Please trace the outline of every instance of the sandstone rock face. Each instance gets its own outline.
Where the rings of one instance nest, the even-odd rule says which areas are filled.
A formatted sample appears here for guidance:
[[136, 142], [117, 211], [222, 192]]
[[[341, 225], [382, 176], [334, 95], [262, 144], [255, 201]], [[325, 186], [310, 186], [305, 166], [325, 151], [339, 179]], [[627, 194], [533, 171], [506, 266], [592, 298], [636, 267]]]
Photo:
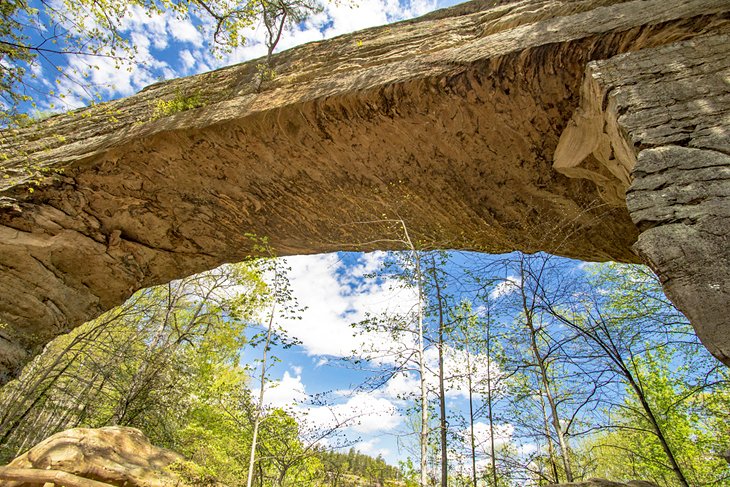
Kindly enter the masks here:
[[[701, 340], [716, 357], [730, 366], [730, 322], [727, 315], [730, 298], [730, 33], [718, 33], [590, 63], [585, 77], [581, 107], [561, 139], [556, 156], [556, 167], [561, 163], [578, 177], [596, 160], [621, 180], [612, 196], [625, 193], [627, 208], [641, 233], [634, 248], [661, 278], [667, 294], [692, 322]], [[576, 153], [584, 159], [576, 165]], [[570, 151], [573, 146], [586, 149]]]
[[[164, 469], [169, 465], [184, 458], [171, 451], [156, 447], [137, 429], [125, 427], [104, 427], [99, 429], [83, 428], [71, 429], [51, 436], [8, 464], [6, 469], [29, 469], [52, 470], [70, 473], [82, 478], [100, 481], [110, 485], [133, 487], [163, 487], [182, 486], [181, 480]], [[37, 484], [11, 481], [5, 481], [1, 484], [8, 487], [23, 487]]]
[[[586, 260], [641, 261], [633, 247], [665, 278], [669, 294], [690, 316], [709, 348], [722, 360], [728, 349], [712, 342], [728, 323], [710, 322], [715, 332], [704, 333], [704, 311], [693, 311], [699, 289], [689, 276], [693, 263], [654, 252], [673, 218], [659, 221], [643, 203], [626, 208], [625, 190], [658, 167], [649, 150], [707, 150], [688, 146], [689, 138], [635, 143], [632, 137], [651, 127], [675, 128], [673, 120], [662, 125], [661, 108], [630, 125], [633, 98], [613, 104], [614, 83], [641, 81], [636, 87], [651, 91], [651, 80], [671, 73], [648, 71], [632, 81], [633, 70], [620, 71], [644, 52], [660, 52], [668, 60], [683, 42], [728, 35], [728, 0], [531, 0], [496, 2], [479, 0], [413, 20], [298, 47], [275, 56], [276, 78], [256, 91], [256, 61], [152, 86], [134, 96], [99, 107], [52, 118], [33, 127], [2, 135], [5, 178], [0, 182], [0, 384], [9, 378], [50, 339], [118, 304], [137, 289], [242, 259], [251, 252], [249, 232], [268, 237], [279, 254], [391, 248], [394, 231], [383, 218], [404, 218], [415, 238], [429, 246], [498, 252], [542, 250]], [[204, 107], [151, 121], [154, 100], [172, 98], [177, 93], [196, 94], [206, 102]], [[720, 182], [717, 195], [702, 204], [703, 225], [684, 226], [703, 238], [710, 236], [725, 186]], [[615, 80], [585, 74], [590, 61], [617, 67]], [[727, 122], [721, 114], [698, 125], [696, 141]], [[43, 168], [44, 183], [27, 178], [27, 165]], [[721, 236], [706, 245], [706, 260], [724, 245]], [[703, 83], [704, 51], [698, 51], [695, 76]], [[691, 246], [694, 233], [682, 232], [674, 237]], [[727, 263], [715, 266], [727, 276]], [[727, 95], [727, 84], [714, 87]], [[712, 148], [716, 157], [728, 154]]]

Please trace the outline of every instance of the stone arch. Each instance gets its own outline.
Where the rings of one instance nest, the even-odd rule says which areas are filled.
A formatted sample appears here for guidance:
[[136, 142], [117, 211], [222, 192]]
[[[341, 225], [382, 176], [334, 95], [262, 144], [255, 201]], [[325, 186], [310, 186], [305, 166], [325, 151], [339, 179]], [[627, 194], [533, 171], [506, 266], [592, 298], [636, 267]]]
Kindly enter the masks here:
[[[726, 315], [730, 270], [728, 261], [729, 179], [728, 3], [724, 0], [587, 0], [495, 2], [478, 0], [417, 19], [297, 47], [274, 57], [277, 77], [256, 91], [256, 61], [151, 86], [130, 98], [60, 116], [2, 136], [2, 151], [12, 156], [2, 164], [9, 177], [0, 183], [0, 324], [0, 383], [9, 380], [46, 342], [125, 300], [135, 290], [244, 258], [251, 251], [247, 233], [267, 235], [280, 255], [353, 249], [373, 250], [383, 228], [356, 223], [398, 214], [428, 246], [497, 252], [542, 250], [579, 259], [649, 263], [661, 277], [669, 296], [688, 315], [703, 342], [717, 358], [730, 366], [730, 331]], [[151, 105], [176, 93], [196, 93], [206, 102], [201, 108], [151, 121]], [[28, 180], [21, 168], [30, 160], [51, 175], [42, 182]]]

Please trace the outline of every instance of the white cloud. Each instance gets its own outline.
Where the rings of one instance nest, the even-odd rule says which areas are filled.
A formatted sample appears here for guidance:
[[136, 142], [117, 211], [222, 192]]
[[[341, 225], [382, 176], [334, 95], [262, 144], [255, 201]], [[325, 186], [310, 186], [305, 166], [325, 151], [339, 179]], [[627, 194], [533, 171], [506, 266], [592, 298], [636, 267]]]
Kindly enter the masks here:
[[288, 409], [299, 404], [306, 402], [307, 396], [303, 382], [302, 384], [301, 373], [292, 377], [287, 370], [284, 374], [281, 380], [269, 382], [265, 390], [264, 399], [264, 403], [269, 407]]
[[348, 430], [362, 434], [370, 434], [394, 430], [402, 422], [402, 418], [396, 406], [388, 399], [369, 393], [357, 393], [348, 397], [343, 401], [328, 405], [309, 405], [305, 386], [302, 381], [301, 368], [293, 367], [295, 375], [285, 372], [281, 380], [270, 382], [265, 389], [264, 401], [268, 408], [281, 408], [286, 410], [295, 417], [303, 425], [302, 431], [321, 432], [331, 430]]
[[324, 37], [327, 38], [370, 27], [382, 25], [396, 21], [415, 17], [426, 13], [436, 8], [437, 2], [418, 0], [402, 4], [397, 0], [361, 0], [352, 4], [337, 2], [326, 3], [323, 14], [314, 18], [313, 26], [328, 25], [329, 27], [324, 30]]
[[[66, 94], [65, 104], [68, 109], [86, 105], [97, 92], [105, 99], [130, 95], [144, 87], [157, 81], [205, 71], [265, 56], [265, 28], [256, 24], [247, 34], [246, 42], [229, 53], [220, 52], [218, 57], [212, 56], [207, 47], [211, 41], [214, 23], [209, 17], [181, 18], [170, 10], [148, 15], [140, 6], [132, 5], [119, 26], [119, 32], [135, 45], [137, 52], [132, 62], [115, 63], [112, 59], [83, 56], [72, 56], [63, 71], [73, 80], [61, 78], [60, 91]], [[353, 31], [419, 16], [437, 8], [437, 2], [430, 0], [418, 0], [402, 3], [398, 0], [363, 0], [355, 3], [339, 2], [324, 2], [323, 10], [286, 32], [277, 48], [278, 52], [303, 43], [325, 39]], [[179, 51], [179, 69], [168, 64], [172, 61], [170, 51]], [[49, 108], [50, 102], [40, 101], [41, 108]], [[90, 72], [87, 80], [76, 73]]]
[[[285, 32], [275, 52], [279, 52], [304, 43], [326, 39], [363, 29], [415, 17], [426, 13], [436, 8], [438, 2], [426, 0], [416, 0], [402, 4], [397, 0], [362, 0], [357, 2], [323, 2], [323, 10], [311, 16], [304, 22]], [[225, 55], [218, 61], [210, 64], [218, 66], [228, 65], [260, 57], [266, 54], [266, 48], [264, 43], [266, 32], [260, 23], [247, 34], [245, 44]]]
[[323, 357], [318, 359], [315, 365], [315, 369], [316, 368], [320, 367], [329, 363], [329, 361], [327, 358]]
[[420, 382], [416, 374], [412, 372], [400, 372], [402, 373], [395, 374], [386, 384], [383, 391], [383, 394], [388, 397], [395, 399], [403, 399], [415, 397], [420, 393]]
[[[444, 366], [445, 388], [447, 398], [468, 398], [467, 373], [471, 368], [473, 397], [478, 398], [486, 393], [486, 385], [488, 379], [492, 381], [493, 394], [498, 395], [502, 393], [501, 386], [499, 382], [502, 374], [498, 366], [488, 361], [486, 355], [468, 355], [466, 351], [446, 345], [444, 349]], [[408, 371], [396, 374], [388, 380], [382, 392], [384, 396], [392, 399], [411, 398], [420, 396], [420, 381], [416, 372]], [[428, 390], [433, 392], [438, 390], [438, 349], [434, 347], [427, 350], [425, 354], [427, 369], [426, 381]]]
[[412, 309], [416, 301], [415, 290], [391, 279], [384, 279], [379, 281], [359, 279], [365, 271], [369, 272], [381, 257], [365, 254], [354, 267], [345, 266], [336, 253], [322, 255], [289, 257], [285, 259], [291, 270], [288, 275], [292, 290], [300, 305], [306, 307], [297, 319], [285, 320], [279, 323], [289, 335], [299, 340], [308, 354], [341, 357], [349, 356], [355, 353], [365, 357], [370, 350], [388, 350], [396, 346], [405, 346], [395, 342], [390, 334], [380, 331], [367, 332], [363, 334], [356, 333], [351, 325], [362, 321], [371, 316], [403, 316]]
[[179, 54], [180, 62], [181, 60], [182, 65], [186, 72], [189, 72], [195, 65], [197, 61], [190, 50], [184, 48]]
[[133, 41], [134, 45], [143, 45], [147, 50], [151, 44], [158, 50], [166, 49], [170, 38], [175, 35], [168, 30], [168, 19], [175, 19], [175, 14], [168, 10], [158, 14], [149, 15], [146, 10], [139, 6], [133, 5], [129, 10], [121, 25], [122, 32], [129, 32], [134, 36]]
[[351, 397], [345, 402], [339, 404], [306, 408], [304, 422], [315, 425], [321, 429], [325, 429], [340, 425], [357, 433], [368, 434], [391, 431], [402, 423], [402, 418], [396, 406], [389, 399], [375, 397], [373, 394], [359, 393]]
[[[491, 455], [491, 439], [490, 428], [488, 424], [484, 422], [474, 422], [474, 429], [475, 443], [479, 452], [486, 455]], [[512, 439], [514, 432], [514, 425], [507, 423], [505, 424], [495, 424], [494, 430], [495, 444], [495, 451], [505, 445], [509, 444]], [[470, 429], [467, 429], [462, 432], [462, 436], [468, 444], [470, 437]]]
[[349, 277], [358, 279], [363, 278], [377, 271], [384, 263], [387, 257], [388, 253], [383, 251], [373, 251], [375, 252], [363, 253], [355, 265], [351, 266], [348, 270]]
[[180, 19], [175, 16], [166, 16], [168, 30], [172, 35], [174, 39], [178, 41], [195, 45], [199, 45], [202, 44], [203, 40], [200, 30], [195, 27], [190, 19]]
[[380, 439], [378, 438], [371, 438], [371, 439], [359, 442], [353, 447], [360, 452], [369, 455], [376, 458], [379, 454], [386, 458], [390, 453], [390, 449], [379, 447]]
[[495, 299], [508, 295], [519, 290], [519, 286], [521, 285], [521, 278], [518, 276], [507, 276], [505, 279], [495, 286], [493, 290], [490, 293], [490, 298]]
[[539, 449], [537, 445], [533, 443], [525, 443], [527, 444], [520, 445], [517, 449], [517, 453], [521, 455], [529, 455], [538, 451], [538, 449]]
[[[372, 316], [390, 315], [405, 316], [412, 310], [416, 302], [416, 291], [391, 278], [381, 279], [362, 279], [363, 276], [376, 270], [383, 262], [385, 253], [364, 254], [351, 265], [345, 265], [337, 254], [288, 257], [285, 263], [292, 269], [288, 274], [291, 289], [300, 306], [307, 306], [298, 319], [284, 320], [278, 322], [287, 335], [298, 340], [307, 353], [318, 358], [316, 367], [326, 364], [330, 357], [344, 357], [353, 354], [359, 358], [370, 359], [373, 365], [388, 367], [397, 363], [406, 367], [390, 378], [376, 395], [389, 401], [399, 401], [420, 396], [420, 383], [413, 355], [408, 363], [402, 364], [405, 355], [414, 349], [413, 335], [403, 334], [397, 336], [381, 331], [369, 331], [363, 334], [356, 334], [351, 325]], [[447, 396], [451, 398], [466, 398], [468, 394], [466, 375], [470, 363], [472, 384], [477, 397], [484, 393], [488, 376], [492, 381], [493, 392], [501, 394], [497, 383], [501, 375], [499, 368], [492, 362], [489, 367], [486, 355], [468, 354], [463, 350], [447, 345], [444, 349], [444, 368]], [[432, 347], [426, 350], [427, 373], [426, 380], [428, 390], [432, 393], [438, 389], [438, 348]]]
[[173, 78], [184, 73], [175, 71], [163, 58], [161, 51], [168, 48], [171, 39], [176, 37], [169, 25], [176, 29], [181, 28], [172, 12], [166, 11], [160, 14], [147, 15], [141, 7], [131, 6], [120, 24], [119, 32], [129, 40], [136, 50], [133, 59], [125, 59], [127, 55], [120, 51], [115, 54], [121, 58], [82, 55], [69, 57], [58, 86], [60, 92], [66, 94], [65, 104], [68, 109], [87, 104], [97, 94], [105, 98], [131, 95], [142, 88], [162, 78]]

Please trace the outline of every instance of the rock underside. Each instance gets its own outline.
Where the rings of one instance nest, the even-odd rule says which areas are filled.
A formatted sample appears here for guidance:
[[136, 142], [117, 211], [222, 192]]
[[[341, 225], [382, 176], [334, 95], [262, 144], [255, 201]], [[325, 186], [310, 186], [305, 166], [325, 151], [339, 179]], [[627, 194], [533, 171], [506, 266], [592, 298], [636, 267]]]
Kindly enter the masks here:
[[[247, 234], [267, 236], [280, 254], [393, 248], [394, 229], [384, 220], [401, 217], [422, 246], [496, 252], [541, 250], [588, 261], [648, 262], [662, 278], [669, 295], [689, 317], [707, 347], [730, 366], [730, 324], [721, 316], [728, 301], [728, 68], [729, 3], [725, 0], [567, 1], [525, 0], [513, 2], [471, 2], [417, 19], [294, 48], [274, 57], [276, 78], [256, 90], [257, 61], [151, 86], [130, 98], [52, 118], [31, 127], [1, 134], [4, 174], [0, 196], [0, 381], [9, 380], [49, 340], [118, 304], [138, 289], [246, 258], [253, 246]], [[206, 106], [152, 121], [153, 101], [172, 98], [178, 93], [199, 95]]]
[[633, 221], [641, 233], [634, 248], [660, 277], [667, 295], [689, 318], [706, 347], [724, 363], [730, 365], [730, 322], [727, 315], [730, 298], [730, 34], [723, 32], [589, 63], [583, 85], [581, 106], [564, 133], [556, 153], [556, 167], [560, 161], [567, 167], [580, 155], [582, 162], [571, 167], [579, 178], [598, 160], [625, 184], [620, 188]]

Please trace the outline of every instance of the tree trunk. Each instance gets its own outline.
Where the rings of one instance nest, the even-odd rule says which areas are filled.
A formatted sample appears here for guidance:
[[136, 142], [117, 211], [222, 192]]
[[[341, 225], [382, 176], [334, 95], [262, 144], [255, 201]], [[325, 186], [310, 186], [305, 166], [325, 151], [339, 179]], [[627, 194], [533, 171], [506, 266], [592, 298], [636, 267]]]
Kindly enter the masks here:
[[445, 325], [443, 309], [444, 305], [440, 282], [436, 270], [436, 264], [435, 259], [432, 254], [431, 259], [431, 272], [436, 292], [438, 311], [438, 365], [439, 397], [439, 411], [441, 462], [441, 487], [448, 487], [448, 460], [447, 437], [447, 426], [445, 396], [444, 367]]
[[[263, 414], [266, 379], [266, 366], [268, 355], [268, 351], [272, 340], [274, 319], [276, 311], [276, 302], [277, 296], [275, 295], [270, 314], [268, 325], [266, 338], [262, 354], [259, 387], [259, 395], [257, 409], [254, 418], [253, 433], [250, 453], [247, 483], [247, 487], [252, 487], [253, 475], [255, 460], [255, 456], [260, 422]], [[274, 282], [277, 282], [275, 275]]]
[[547, 444], [550, 463], [553, 471], [554, 483], [559, 483], [560, 481], [557, 465], [555, 458], [556, 456], [554, 451], [553, 442], [550, 432], [550, 426], [547, 411], [544, 400], [542, 388], [538, 392], [540, 395], [540, 399], [541, 411], [543, 415], [543, 422]]
[[573, 476], [570, 458], [569, 457], [570, 453], [565, 433], [561, 424], [556, 402], [553, 396], [551, 389], [548, 367], [537, 343], [537, 330], [534, 323], [534, 310], [532, 305], [528, 304], [527, 296], [525, 290], [524, 284], [527, 272], [524, 270], [524, 258], [520, 260], [522, 305], [525, 316], [525, 320], [530, 338], [530, 347], [538, 367], [539, 379], [541, 383], [550, 408], [551, 423], [556, 434], [560, 449], [560, 453], [564, 469], [567, 482], [573, 482]]
[[469, 408], [470, 430], [471, 464], [472, 462], [472, 487], [477, 487], [476, 455], [474, 425], [473, 391], [472, 390], [472, 371], [471, 366], [469, 341], [470, 339], [467, 334], [466, 350], [467, 362], [467, 374], [468, 396]]
[[636, 394], [658, 439], [670, 463], [671, 468], [677, 478], [679, 484], [683, 487], [689, 487], [689, 484], [671, 449], [665, 436], [655, 417], [654, 413], [643, 392], [643, 390], [637, 383], [633, 376], [629, 373], [627, 378], [632, 388]]
[[421, 267], [420, 256], [411, 239], [405, 222], [400, 220], [404, 233], [404, 239], [411, 253], [414, 267], [414, 277], [416, 281], [418, 297], [417, 308], [417, 355], [419, 364], [420, 384], [421, 422], [421, 428], [419, 437], [420, 441], [420, 483], [421, 487], [428, 487], [428, 412], [428, 393], [426, 379], [426, 374], [424, 334], [423, 311], [423, 276]]
[[[547, 368], [537, 346], [534, 329], [530, 319], [527, 319], [531, 332], [531, 345], [534, 356], [539, 366], [539, 376], [550, 410], [550, 421], [557, 437], [562, 461], [565, 472], [567, 482], [573, 482], [573, 476], [569, 454], [569, 449], [557, 410], [557, 406], [550, 388], [550, 383]], [[543, 401], [543, 407], [545, 406]]]
[[428, 406], [425, 359], [423, 331], [423, 320], [419, 295], [418, 326], [418, 351], [420, 382], [421, 423], [420, 440], [420, 466], [421, 470], [420, 475], [421, 487], [427, 487], [428, 483], [428, 478], [427, 474], [428, 466]]
[[487, 365], [487, 399], [488, 417], [490, 432], [490, 445], [491, 471], [493, 482], [493, 487], [498, 487], [498, 481], [496, 465], [495, 437], [494, 430], [493, 403], [493, 393], [491, 371], [492, 373], [491, 362], [491, 318], [489, 308], [487, 308], [487, 316], [486, 343]]

